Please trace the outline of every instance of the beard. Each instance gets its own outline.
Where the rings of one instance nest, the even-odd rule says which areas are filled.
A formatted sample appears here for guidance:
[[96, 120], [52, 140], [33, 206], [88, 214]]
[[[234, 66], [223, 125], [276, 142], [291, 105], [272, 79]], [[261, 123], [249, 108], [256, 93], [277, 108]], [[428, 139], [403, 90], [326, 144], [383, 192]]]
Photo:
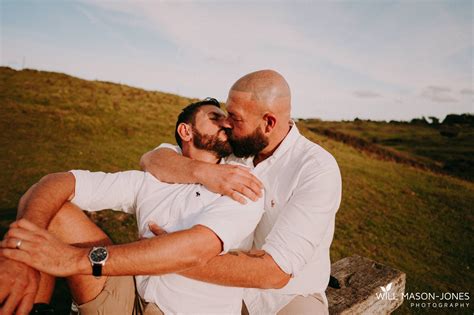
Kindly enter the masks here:
[[198, 149], [214, 152], [218, 158], [228, 157], [232, 152], [232, 148], [229, 142], [218, 139], [218, 133], [214, 135], [202, 135], [198, 130], [193, 129], [193, 142], [194, 146]]
[[269, 143], [269, 139], [263, 133], [258, 126], [257, 129], [251, 134], [247, 136], [238, 139], [230, 135], [229, 138], [229, 142], [233, 150], [234, 156], [242, 158], [246, 158], [257, 155], [259, 153], [266, 147], [267, 147]]

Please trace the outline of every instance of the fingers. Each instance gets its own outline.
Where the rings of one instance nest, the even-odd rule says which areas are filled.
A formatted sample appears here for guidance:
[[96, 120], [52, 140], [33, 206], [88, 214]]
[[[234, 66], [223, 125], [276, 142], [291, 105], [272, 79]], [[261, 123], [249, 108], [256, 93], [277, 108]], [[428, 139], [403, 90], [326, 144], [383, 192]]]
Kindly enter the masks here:
[[151, 232], [157, 236], [163, 235], [168, 233], [167, 232], [154, 222], [150, 222], [148, 225]]
[[232, 191], [229, 195], [232, 199], [240, 203], [245, 205], [247, 202], [245, 198], [238, 192], [236, 191]]
[[[244, 186], [236, 187], [238, 191], [250, 199], [254, 201], [261, 197], [262, 197], [263, 183], [254, 175], [244, 168], [238, 165], [239, 172], [235, 174], [235, 179], [234, 177], [235, 182]], [[244, 190], [243, 188], [247, 188]]]
[[0, 257], [0, 314], [13, 314], [16, 308], [16, 314], [28, 314], [33, 305], [35, 296], [38, 289], [39, 273], [22, 263]]
[[[31, 249], [36, 247], [38, 243], [14, 238], [9, 238], [4, 240], [1, 243], [1, 248], [5, 248], [23, 250], [29, 252], [30, 252]], [[19, 243], [20, 245], [21, 246], [17, 247]]]
[[247, 177], [251, 180], [252, 184], [255, 188], [255, 190], [259, 190], [260, 191], [264, 189], [264, 186], [262, 182], [252, 173], [251, 173], [249, 168], [242, 166], [236, 166], [239, 170], [243, 171], [242, 176], [246, 176]]
[[[6, 280], [4, 283], [0, 282], [0, 305], [3, 305], [3, 303], [6, 299], [9, 294], [10, 284], [9, 282], [7, 285]], [[2, 314], [1, 309], [0, 310], [0, 314]]]
[[45, 230], [37, 226], [29, 221], [25, 219], [21, 219], [11, 224], [14, 225], [17, 227], [19, 227], [33, 232], [40, 233], [44, 232]]
[[18, 306], [15, 314], [18, 315], [28, 315], [30, 312], [32, 310], [35, 298], [36, 293], [28, 293], [24, 295], [21, 301], [19, 306]]
[[43, 239], [43, 237], [33, 232], [20, 228], [10, 228], [10, 230], [6, 233], [4, 241], [5, 240], [13, 238], [18, 240], [19, 239], [24, 241], [37, 242], [39, 239]]
[[258, 200], [259, 198], [251, 189], [246, 186], [242, 186], [239, 192], [243, 195], [250, 199], [250, 200], [254, 201], [254, 202]]
[[19, 292], [17, 291], [13, 291], [8, 297], [0, 310], [0, 314], [13, 314], [14, 311], [16, 307], [21, 300], [21, 296]]
[[31, 265], [31, 258], [28, 252], [22, 250], [6, 248], [2, 248], [1, 250], [0, 248], [0, 255], [13, 260], [24, 263], [28, 265]]

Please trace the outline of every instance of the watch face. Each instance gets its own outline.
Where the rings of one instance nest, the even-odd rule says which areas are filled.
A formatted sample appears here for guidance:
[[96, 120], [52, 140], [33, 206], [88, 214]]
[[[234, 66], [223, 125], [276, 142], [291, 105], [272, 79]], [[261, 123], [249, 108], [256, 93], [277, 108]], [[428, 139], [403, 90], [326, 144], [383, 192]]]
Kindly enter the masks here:
[[90, 252], [90, 257], [91, 261], [97, 263], [105, 261], [107, 257], [108, 253], [105, 247], [99, 247]]

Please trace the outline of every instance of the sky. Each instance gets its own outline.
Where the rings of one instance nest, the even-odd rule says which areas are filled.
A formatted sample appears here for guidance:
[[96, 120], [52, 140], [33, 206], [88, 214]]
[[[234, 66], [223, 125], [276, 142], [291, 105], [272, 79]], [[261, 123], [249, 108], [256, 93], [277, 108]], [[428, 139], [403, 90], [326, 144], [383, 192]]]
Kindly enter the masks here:
[[327, 120], [350, 120], [355, 118], [379, 120], [407, 120], [422, 116], [443, 118], [450, 113], [474, 113], [473, 61], [474, 57], [474, 1], [452, 0], [385, 1], [365, 0], [341, 1], [136, 1], [50, 1], [0, 0], [1, 19], [0, 23], [1, 65], [17, 69], [28, 68], [66, 73], [84, 79], [109, 81], [196, 98], [215, 97], [225, 103], [229, 89], [236, 80], [246, 74], [257, 70], [272, 69], [282, 74], [289, 83], [292, 94], [292, 116], [296, 118], [319, 118]]

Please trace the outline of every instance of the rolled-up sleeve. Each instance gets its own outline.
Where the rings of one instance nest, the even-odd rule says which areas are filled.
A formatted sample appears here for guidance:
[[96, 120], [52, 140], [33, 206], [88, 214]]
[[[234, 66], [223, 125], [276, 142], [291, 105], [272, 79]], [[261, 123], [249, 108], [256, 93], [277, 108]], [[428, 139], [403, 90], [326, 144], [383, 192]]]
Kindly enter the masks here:
[[284, 209], [280, 214], [272, 229], [266, 238], [262, 249], [268, 253], [285, 273], [296, 276], [311, 259], [318, 253], [318, 249], [325, 237], [329, 237], [327, 231], [333, 225], [335, 215], [341, 201], [341, 178], [338, 166], [334, 165], [323, 169], [314, 168], [307, 170], [301, 179]]
[[97, 211], [107, 209], [117, 210], [129, 213], [134, 213], [136, 206], [136, 196], [144, 180], [144, 172], [138, 171], [128, 171], [115, 173], [93, 172], [82, 170], [71, 170], [70, 172], [75, 176], [75, 189], [74, 198], [70, 201], [85, 211]]

